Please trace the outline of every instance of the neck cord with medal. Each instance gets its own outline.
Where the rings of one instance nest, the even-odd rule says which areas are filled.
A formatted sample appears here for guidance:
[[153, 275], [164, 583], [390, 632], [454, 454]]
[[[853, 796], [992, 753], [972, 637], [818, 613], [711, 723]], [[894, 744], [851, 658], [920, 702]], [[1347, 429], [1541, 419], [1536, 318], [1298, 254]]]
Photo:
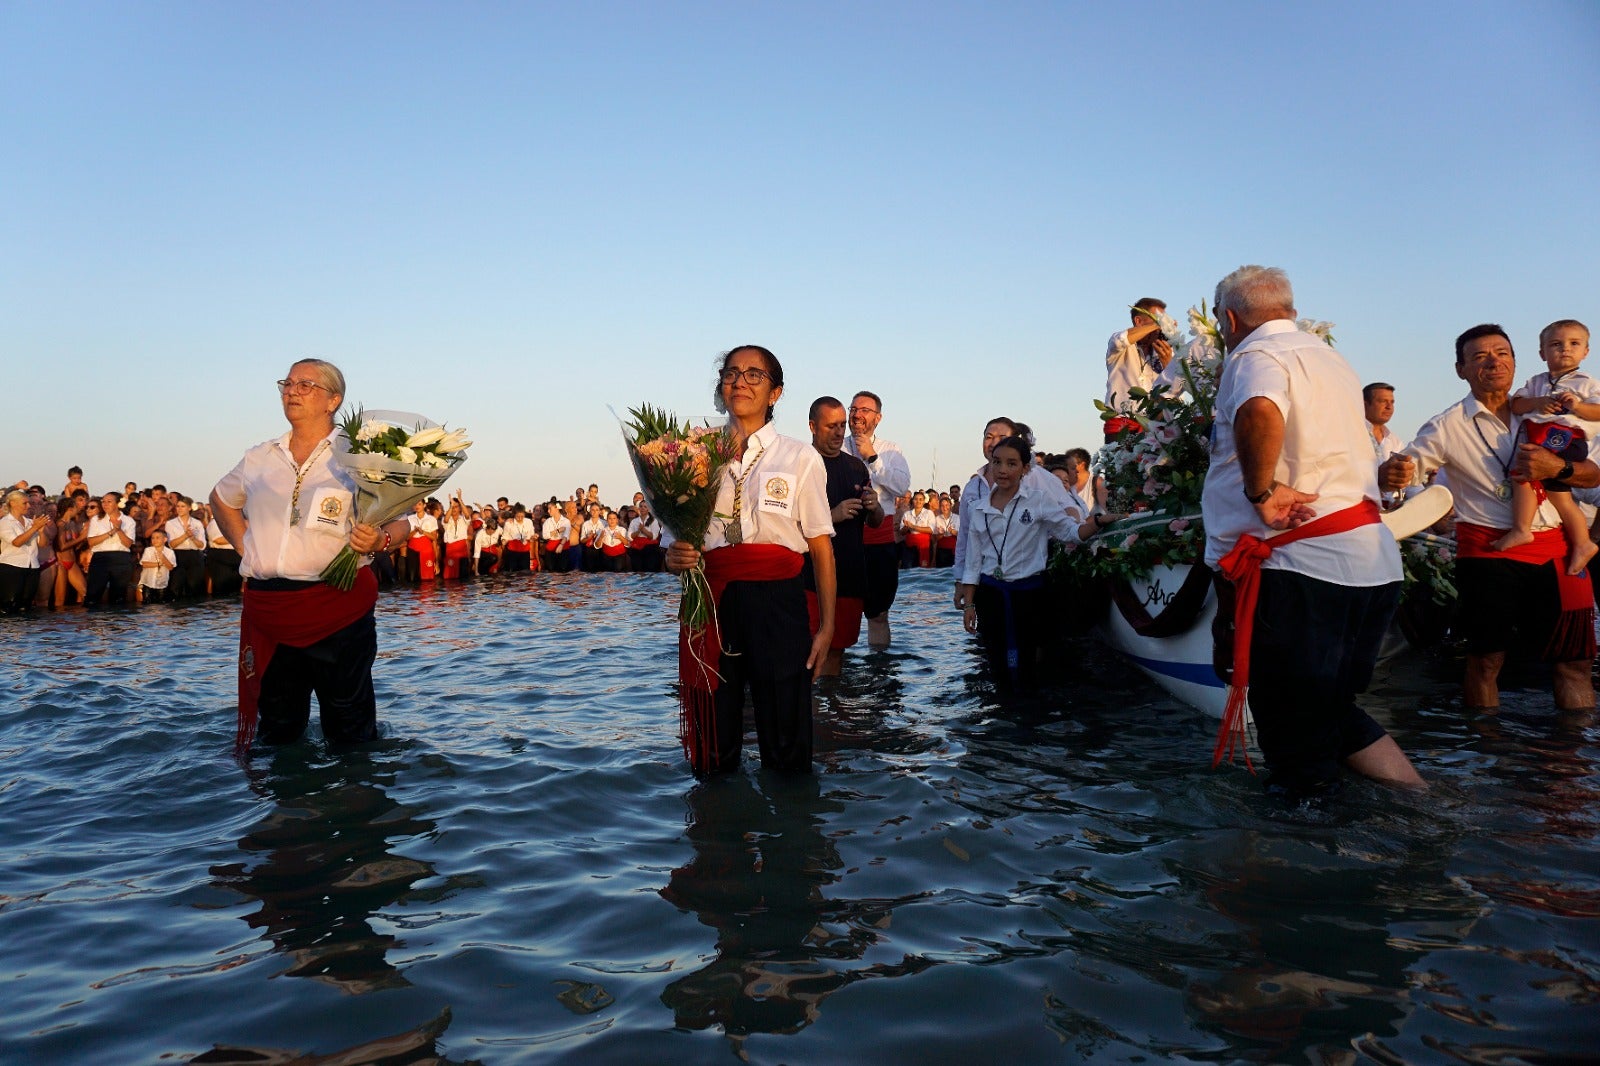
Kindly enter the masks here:
[[735, 479], [732, 514], [725, 525], [724, 537], [727, 544], [734, 545], [742, 543], [742, 495], [744, 483], [753, 471], [758, 461], [764, 452], [764, 445], [757, 440], [757, 451], [745, 465], [742, 474]]
[[[1510, 500], [1512, 495], [1510, 476], [1510, 464], [1506, 461], [1501, 459], [1497, 449], [1489, 443], [1475, 417], [1470, 420], [1474, 428], [1489, 454], [1501, 468], [1504, 476], [1495, 489], [1495, 496], [1502, 501]], [[1515, 451], [1515, 435], [1513, 441], [1513, 447]]]
[[1015, 505], [1017, 498], [1017, 493], [1013, 492], [1012, 498], [1005, 504], [1007, 516], [1006, 525], [1000, 542], [996, 545], [987, 517], [984, 523], [985, 533], [991, 544], [995, 548], [997, 557], [997, 563], [992, 575], [997, 581], [1003, 581], [1003, 555], [1005, 547], [1008, 542], [1011, 522], [1015, 515]]
[[301, 517], [298, 505], [303, 479], [322, 452], [329, 446], [329, 441], [325, 438], [312, 453], [305, 463], [297, 469], [296, 477], [291, 500], [290, 527], [298, 526]]

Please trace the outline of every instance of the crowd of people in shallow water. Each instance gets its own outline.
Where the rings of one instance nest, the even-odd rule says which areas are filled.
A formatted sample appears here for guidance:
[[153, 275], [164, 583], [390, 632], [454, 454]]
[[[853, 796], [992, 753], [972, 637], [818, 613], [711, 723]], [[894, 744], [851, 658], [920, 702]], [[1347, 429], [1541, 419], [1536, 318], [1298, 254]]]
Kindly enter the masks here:
[[[92, 491], [80, 468], [73, 466], [61, 491], [51, 496], [42, 484], [19, 481], [7, 492], [0, 515], [0, 613], [17, 614], [48, 608], [169, 603], [238, 594], [240, 555], [215, 522], [205, 501], [156, 484], [143, 488], [128, 481], [121, 490]], [[460, 495], [417, 502], [410, 518], [410, 538], [373, 558], [380, 584], [388, 586], [469, 580], [505, 573], [648, 573], [662, 570], [661, 527], [640, 492], [628, 504], [614, 508], [602, 502], [596, 483], [567, 495], [530, 506], [501, 497], [493, 504], [466, 503]], [[917, 489], [898, 497], [894, 522], [902, 569], [952, 567], [960, 524], [960, 485]], [[1103, 502], [1104, 488], [1091, 476], [1089, 451], [1079, 447], [1058, 455], [1038, 453], [1037, 462], [1084, 498]]]

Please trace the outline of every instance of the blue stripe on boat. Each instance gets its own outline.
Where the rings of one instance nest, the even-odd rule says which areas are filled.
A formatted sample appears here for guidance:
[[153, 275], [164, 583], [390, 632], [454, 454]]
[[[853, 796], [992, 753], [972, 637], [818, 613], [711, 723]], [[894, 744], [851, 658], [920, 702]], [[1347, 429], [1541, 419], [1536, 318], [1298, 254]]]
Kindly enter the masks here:
[[1223, 683], [1217, 677], [1211, 664], [1180, 663], [1146, 658], [1135, 655], [1128, 655], [1134, 662], [1151, 671], [1185, 682], [1211, 688], [1224, 688]]

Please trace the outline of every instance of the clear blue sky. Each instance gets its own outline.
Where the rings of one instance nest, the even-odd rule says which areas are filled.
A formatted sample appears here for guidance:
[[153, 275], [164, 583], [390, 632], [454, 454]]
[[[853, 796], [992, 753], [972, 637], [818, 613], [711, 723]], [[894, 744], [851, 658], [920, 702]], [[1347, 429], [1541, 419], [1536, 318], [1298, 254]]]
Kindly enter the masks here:
[[1531, 375], [1540, 325], [1570, 315], [1599, 326], [1600, 6], [1590, 2], [1258, 4], [263, 4], [11, 2], [0, 5], [0, 340], [10, 395], [5, 472], [56, 486], [77, 462], [95, 487], [159, 481], [202, 495], [248, 446], [283, 430], [273, 382], [297, 356], [328, 357], [347, 371], [351, 400], [468, 426], [478, 443], [457, 481], [470, 498], [546, 496], [597, 480], [610, 501], [631, 495], [632, 482], [608, 408], [648, 402], [709, 414], [713, 357], [737, 343], [765, 343], [786, 363], [780, 428], [802, 438], [810, 399], [867, 387], [885, 396], [883, 435], [903, 443], [918, 481], [958, 482], [977, 465], [982, 422], [1001, 412], [1032, 423], [1045, 449], [1097, 444], [1104, 344], [1137, 296], [1159, 295], [1180, 311], [1244, 261], [1285, 267], [1303, 314], [1336, 322], [1339, 346], [1362, 376], [1396, 383], [1401, 434], [1459, 397], [1450, 341], [1479, 320], [1506, 324]]

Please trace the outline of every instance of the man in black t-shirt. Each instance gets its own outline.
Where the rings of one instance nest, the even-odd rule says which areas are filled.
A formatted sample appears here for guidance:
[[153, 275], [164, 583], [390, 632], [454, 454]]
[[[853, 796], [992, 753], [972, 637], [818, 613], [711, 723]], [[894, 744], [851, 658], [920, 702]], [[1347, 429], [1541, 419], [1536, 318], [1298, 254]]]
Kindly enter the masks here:
[[[848, 416], [842, 401], [827, 395], [812, 402], [809, 414], [812, 442], [821, 457], [827, 474], [826, 489], [834, 529], [833, 546], [837, 579], [837, 597], [833, 641], [819, 676], [834, 676], [840, 672], [843, 650], [858, 641], [868, 572], [862, 531], [867, 524], [877, 528], [885, 517], [865, 463], [841, 450], [848, 430]], [[802, 567], [813, 634], [818, 624], [818, 611], [809, 552]]]

